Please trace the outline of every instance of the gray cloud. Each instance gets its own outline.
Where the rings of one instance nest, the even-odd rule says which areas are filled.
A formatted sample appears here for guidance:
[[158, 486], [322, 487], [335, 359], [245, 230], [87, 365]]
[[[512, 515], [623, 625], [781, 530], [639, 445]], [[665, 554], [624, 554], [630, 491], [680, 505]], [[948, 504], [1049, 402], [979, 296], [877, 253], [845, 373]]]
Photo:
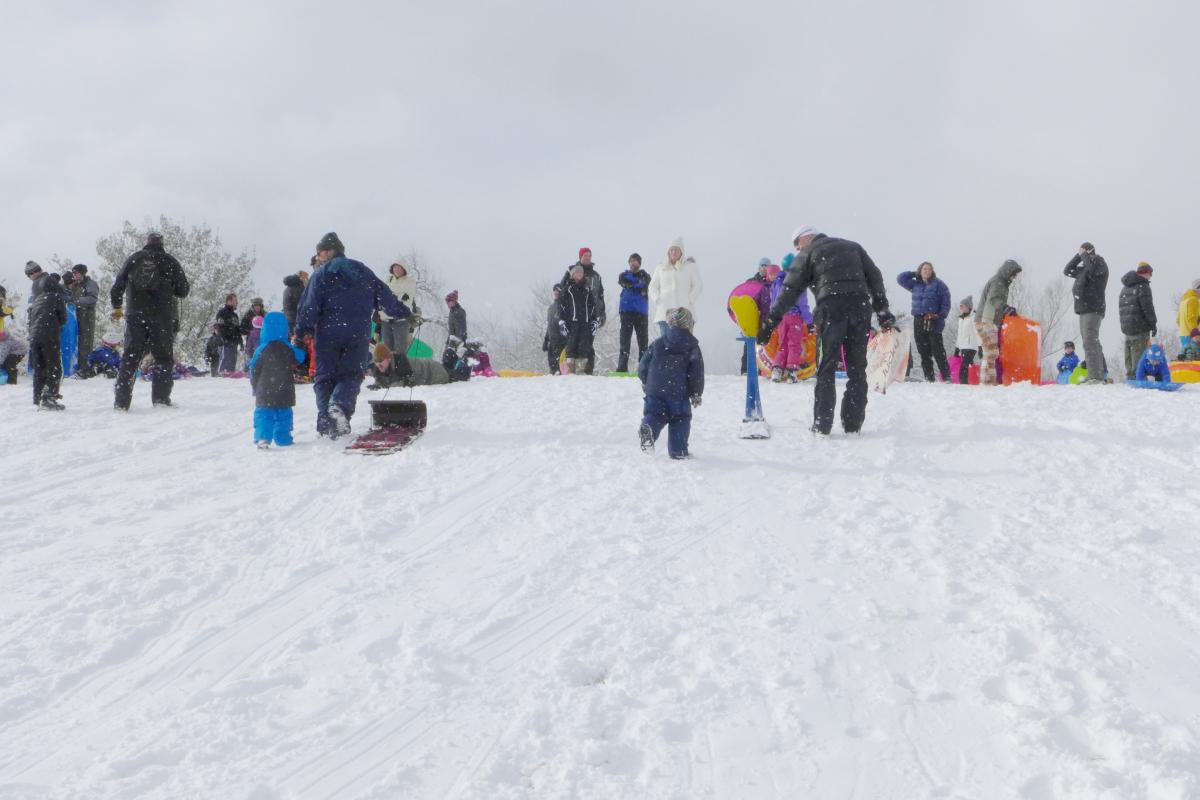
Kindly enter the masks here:
[[161, 213], [218, 228], [230, 249], [257, 248], [259, 286], [271, 293], [284, 273], [302, 266], [323, 231], [338, 229], [354, 255], [377, 267], [410, 246], [421, 248], [471, 309], [499, 316], [536, 280], [556, 278], [585, 243], [611, 282], [632, 250], [657, 264], [673, 236], [684, 235], [707, 284], [697, 328], [714, 367], [732, 367], [736, 350], [723, 310], [724, 296], [765, 254], [778, 261], [796, 224], [808, 223], [864, 243], [888, 276], [929, 258], [957, 296], [974, 293], [1004, 257], [1022, 258], [1033, 281], [1051, 280], [1083, 239], [1093, 240], [1118, 275], [1142, 258], [1153, 263], [1160, 316], [1174, 317], [1167, 299], [1200, 273], [1189, 241], [1199, 115], [1190, 102], [1198, 63], [1191, 39], [1200, 11], [1187, 4], [1013, 3], [810, 4], [612, 3], [595, 6], [520, 2], [507, 4], [111, 4], [5, 4], [0, 79], [8, 112], [0, 123], [0, 211], [15, 250], [0, 268], [0, 281], [21, 287], [20, 265], [53, 252], [94, 261], [94, 241], [122, 223]]

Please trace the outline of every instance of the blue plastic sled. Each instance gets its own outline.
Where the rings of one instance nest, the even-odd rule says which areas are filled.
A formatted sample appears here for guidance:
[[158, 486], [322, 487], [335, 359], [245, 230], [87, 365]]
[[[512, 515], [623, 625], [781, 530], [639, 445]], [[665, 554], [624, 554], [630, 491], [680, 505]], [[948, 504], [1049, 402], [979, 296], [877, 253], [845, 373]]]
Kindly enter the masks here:
[[1179, 382], [1161, 382], [1149, 380], [1141, 380], [1127, 379], [1126, 384], [1134, 388], [1153, 389], [1157, 389], [1163, 391], [1176, 391], [1184, 387], [1186, 384]]

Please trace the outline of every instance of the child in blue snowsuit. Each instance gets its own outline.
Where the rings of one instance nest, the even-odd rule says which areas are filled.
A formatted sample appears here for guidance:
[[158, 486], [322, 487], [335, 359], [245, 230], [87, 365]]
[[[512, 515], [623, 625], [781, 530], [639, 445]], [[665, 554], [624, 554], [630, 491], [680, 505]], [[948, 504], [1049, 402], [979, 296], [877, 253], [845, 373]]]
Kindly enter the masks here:
[[1056, 367], [1058, 375], [1058, 383], [1066, 383], [1071, 374], [1080, 363], [1079, 357], [1075, 352], [1074, 342], [1068, 340], [1064, 345], [1064, 355], [1057, 363]]
[[1154, 380], [1165, 383], [1171, 382], [1171, 376], [1165, 353], [1160, 345], [1156, 343], [1146, 349], [1137, 365], [1136, 372], [1136, 381]]
[[254, 440], [261, 449], [268, 448], [272, 440], [279, 446], [292, 445], [293, 411], [295, 396], [293, 370], [305, 357], [304, 351], [288, 343], [288, 320], [282, 312], [274, 311], [265, 315], [258, 344], [249, 362], [249, 378], [255, 395]]
[[704, 371], [702, 355], [697, 341], [691, 331], [695, 321], [686, 307], [667, 310], [667, 333], [653, 343], [639, 364], [638, 374], [644, 389], [644, 418], [638, 431], [643, 451], [651, 451], [663, 427], [668, 425], [668, 452], [672, 459], [689, 459], [688, 443], [693, 406], [700, 405], [704, 384]]

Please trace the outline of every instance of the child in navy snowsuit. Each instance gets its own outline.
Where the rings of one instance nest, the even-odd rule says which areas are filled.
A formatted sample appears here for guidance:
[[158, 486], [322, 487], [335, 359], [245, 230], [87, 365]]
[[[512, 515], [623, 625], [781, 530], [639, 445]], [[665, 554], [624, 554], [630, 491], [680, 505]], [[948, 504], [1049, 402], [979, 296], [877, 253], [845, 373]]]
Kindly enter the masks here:
[[639, 364], [638, 374], [644, 388], [644, 418], [638, 431], [643, 451], [651, 451], [663, 427], [668, 425], [668, 451], [671, 459], [689, 458], [688, 443], [693, 406], [699, 406], [704, 386], [704, 371], [702, 355], [697, 340], [691, 332], [694, 322], [691, 312], [684, 307], [667, 311], [667, 333], [653, 343]]
[[282, 312], [274, 311], [265, 315], [258, 344], [249, 362], [250, 381], [255, 395], [254, 440], [260, 448], [267, 448], [272, 440], [279, 446], [292, 445], [293, 411], [295, 396], [293, 370], [304, 358], [304, 351], [289, 344], [287, 318]]
[[1154, 380], [1165, 383], [1171, 383], [1171, 376], [1165, 353], [1160, 345], [1156, 343], [1146, 349], [1137, 365], [1136, 372], [1136, 381]]

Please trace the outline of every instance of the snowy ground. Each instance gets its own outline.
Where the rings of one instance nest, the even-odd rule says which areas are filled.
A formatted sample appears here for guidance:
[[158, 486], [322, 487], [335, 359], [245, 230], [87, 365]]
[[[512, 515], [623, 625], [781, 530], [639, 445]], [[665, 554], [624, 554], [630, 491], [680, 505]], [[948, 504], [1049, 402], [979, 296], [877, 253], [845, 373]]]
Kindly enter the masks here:
[[314, 441], [310, 391], [301, 389], [295, 448], [261, 453], [250, 444], [251, 402], [245, 382], [196, 378], [176, 385], [177, 410], [152, 410], [143, 384], [129, 416], [112, 413], [110, 383], [67, 381], [63, 415], [33, 412], [26, 384], [0, 392], [6, 475], [0, 499], [0, 798], [1185, 798], [1200, 795], [1200, 555], [1194, 421], [1200, 417], [1200, 386], [1173, 395], [1114, 386], [995, 389], [905, 384], [871, 400], [864, 436], [816, 441], [808, 434], [812, 385], [766, 387], [765, 406], [776, 435], [766, 443], [736, 440], [742, 383], [712, 376], [685, 464], [638, 453], [639, 389], [628, 379], [494, 379], [418, 391], [431, 407], [429, 434], [408, 452], [385, 458], [344, 456], [333, 443]]

